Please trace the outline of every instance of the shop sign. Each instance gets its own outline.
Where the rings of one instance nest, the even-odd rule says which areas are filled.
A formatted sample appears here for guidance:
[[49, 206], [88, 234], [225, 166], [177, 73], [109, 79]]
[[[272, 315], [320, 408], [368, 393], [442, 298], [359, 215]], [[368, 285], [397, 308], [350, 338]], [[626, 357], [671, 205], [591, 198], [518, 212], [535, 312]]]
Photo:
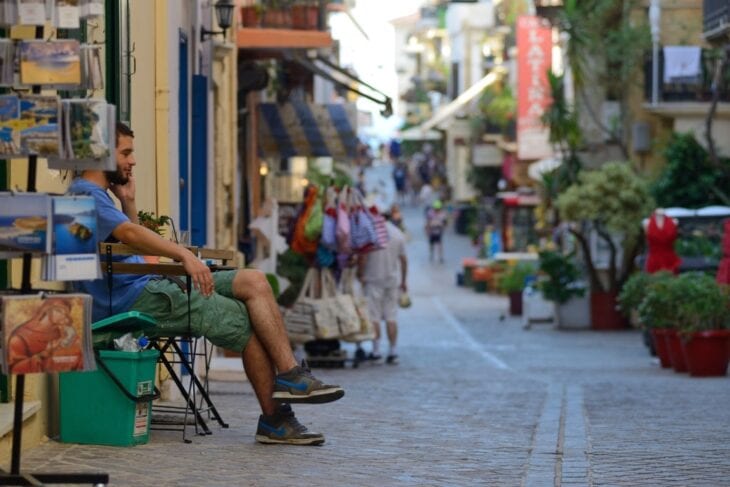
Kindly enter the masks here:
[[517, 29], [518, 67], [518, 111], [517, 128], [518, 158], [522, 160], [529, 159], [539, 159], [551, 156], [552, 152], [549, 142], [549, 129], [543, 125], [541, 118], [551, 102], [549, 83], [546, 72], [551, 68], [552, 46], [552, 32], [550, 26], [545, 20], [535, 16], [522, 16], [518, 18]]

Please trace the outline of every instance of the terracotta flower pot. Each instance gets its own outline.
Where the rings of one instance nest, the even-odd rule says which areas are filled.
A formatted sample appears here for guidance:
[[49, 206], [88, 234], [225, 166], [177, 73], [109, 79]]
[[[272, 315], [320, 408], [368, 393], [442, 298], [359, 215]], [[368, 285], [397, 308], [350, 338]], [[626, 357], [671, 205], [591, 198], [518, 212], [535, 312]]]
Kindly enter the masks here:
[[678, 333], [675, 329], [668, 329], [664, 336], [667, 348], [673, 369], [677, 372], [687, 372], [688, 370], [684, 351], [680, 337]]
[[651, 335], [653, 340], [656, 353], [660, 360], [660, 363], [663, 368], [668, 368], [672, 367], [671, 359], [665, 337], [667, 330], [660, 328], [651, 328]]
[[628, 328], [628, 320], [617, 308], [617, 293], [613, 292], [591, 292], [590, 296], [591, 300], [591, 319], [592, 329], [597, 330], [622, 330]]
[[260, 24], [260, 16], [257, 7], [253, 6], [242, 6], [241, 9], [241, 19], [243, 27], [258, 27]]
[[703, 377], [712, 376], [725, 376], [727, 373], [728, 364], [730, 357], [730, 330], [711, 330], [705, 331], [695, 332], [682, 339], [682, 343], [685, 353], [689, 370], [691, 376]]

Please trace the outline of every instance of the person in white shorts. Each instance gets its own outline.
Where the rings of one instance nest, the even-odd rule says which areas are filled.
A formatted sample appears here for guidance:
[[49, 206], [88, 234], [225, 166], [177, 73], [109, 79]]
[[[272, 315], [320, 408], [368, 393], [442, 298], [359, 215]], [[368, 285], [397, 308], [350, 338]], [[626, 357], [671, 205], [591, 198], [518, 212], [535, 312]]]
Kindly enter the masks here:
[[372, 352], [368, 358], [377, 361], [381, 361], [382, 357], [380, 353], [380, 323], [385, 320], [389, 349], [386, 360], [388, 364], [397, 364], [398, 358], [396, 347], [397, 341], [397, 315], [398, 301], [400, 292], [407, 292], [407, 258], [405, 250], [405, 235], [394, 225], [388, 220], [386, 224], [389, 240], [385, 248], [372, 251], [360, 256], [358, 262], [358, 276], [363, 285], [368, 304], [369, 313], [375, 330], [375, 335]]

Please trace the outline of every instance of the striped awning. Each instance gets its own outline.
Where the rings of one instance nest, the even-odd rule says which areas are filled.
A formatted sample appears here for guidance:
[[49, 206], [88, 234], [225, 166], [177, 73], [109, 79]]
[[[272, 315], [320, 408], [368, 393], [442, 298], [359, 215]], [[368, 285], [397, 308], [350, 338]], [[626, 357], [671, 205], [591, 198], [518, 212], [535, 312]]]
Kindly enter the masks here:
[[357, 112], [355, 104], [327, 104], [321, 105], [302, 102], [289, 102], [284, 104], [264, 103], [258, 105], [259, 115], [259, 155], [263, 157], [291, 157], [295, 156], [318, 157], [330, 157], [338, 159], [355, 157], [357, 145]]

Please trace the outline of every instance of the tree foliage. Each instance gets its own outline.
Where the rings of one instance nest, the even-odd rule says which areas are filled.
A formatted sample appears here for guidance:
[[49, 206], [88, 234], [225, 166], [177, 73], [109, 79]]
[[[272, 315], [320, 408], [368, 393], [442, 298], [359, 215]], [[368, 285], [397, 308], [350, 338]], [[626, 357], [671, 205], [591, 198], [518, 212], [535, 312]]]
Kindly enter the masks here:
[[[674, 133], [666, 147], [664, 153], [667, 162], [665, 168], [651, 186], [651, 192], [659, 207], [675, 207], [698, 208], [718, 204], [724, 205], [728, 204], [728, 199], [721, 188], [727, 188], [730, 182], [722, 171], [710, 163], [708, 153], [690, 133], [680, 134]], [[730, 169], [730, 165], [726, 159], [719, 162]]]
[[[571, 231], [580, 243], [594, 290], [618, 291], [633, 267], [633, 259], [640, 249], [642, 231], [641, 220], [648, 215], [654, 206], [647, 183], [634, 172], [628, 162], [612, 162], [604, 165], [598, 170], [580, 172], [578, 183], [571, 186], [558, 197], [557, 205], [563, 219], [575, 223], [588, 223], [610, 250], [608, 277], [608, 289], [603, 285], [598, 277], [588, 242], [588, 234], [585, 226], [575, 226]], [[617, 262], [617, 251], [614, 241], [616, 237], [621, 239], [624, 257], [622, 264]]]

